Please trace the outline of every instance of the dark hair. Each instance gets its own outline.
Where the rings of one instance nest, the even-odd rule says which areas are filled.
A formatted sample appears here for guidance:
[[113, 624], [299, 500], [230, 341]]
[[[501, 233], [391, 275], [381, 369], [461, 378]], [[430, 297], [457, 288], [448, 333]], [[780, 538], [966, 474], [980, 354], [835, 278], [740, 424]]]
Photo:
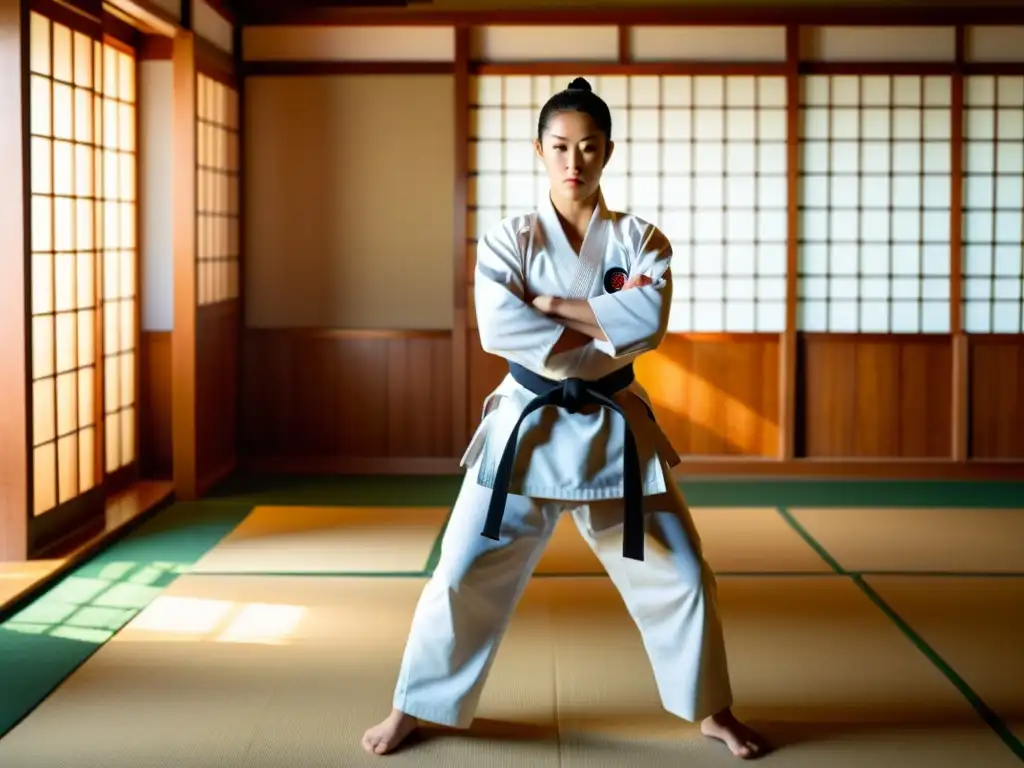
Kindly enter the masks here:
[[611, 141], [612, 125], [610, 110], [602, 98], [593, 92], [590, 84], [586, 79], [579, 77], [573, 80], [566, 89], [555, 94], [547, 101], [541, 110], [538, 122], [538, 139], [542, 140], [549, 123], [553, 116], [558, 113], [574, 111], [584, 113], [590, 116], [605, 135], [607, 140]]

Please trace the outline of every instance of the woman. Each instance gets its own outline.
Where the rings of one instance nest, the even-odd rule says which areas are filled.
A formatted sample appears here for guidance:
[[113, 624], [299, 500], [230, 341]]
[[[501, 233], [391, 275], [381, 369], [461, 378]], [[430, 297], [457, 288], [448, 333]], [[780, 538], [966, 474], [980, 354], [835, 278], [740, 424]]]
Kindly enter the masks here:
[[484, 350], [509, 361], [510, 374], [484, 403], [485, 416], [463, 459], [467, 472], [444, 535], [440, 561], [417, 606], [396, 689], [391, 716], [364, 734], [363, 747], [375, 755], [392, 751], [423, 721], [459, 728], [468, 728], [505, 628], [560, 515], [567, 510], [607, 570], [643, 636], [664, 706], [679, 717], [701, 724], [703, 734], [723, 741], [738, 757], [754, 757], [765, 751], [758, 735], [735, 719], [713, 576], [702, 556], [690, 514], [669, 469], [680, 461], [651, 415], [646, 394], [632, 376], [632, 360], [657, 346], [665, 334], [671, 295], [671, 245], [655, 227], [636, 217], [607, 211], [600, 189], [601, 175], [613, 153], [610, 110], [580, 77], [549, 100], [540, 113], [535, 150], [548, 171], [551, 196], [536, 211], [503, 221], [479, 240], [475, 282], [479, 334]]

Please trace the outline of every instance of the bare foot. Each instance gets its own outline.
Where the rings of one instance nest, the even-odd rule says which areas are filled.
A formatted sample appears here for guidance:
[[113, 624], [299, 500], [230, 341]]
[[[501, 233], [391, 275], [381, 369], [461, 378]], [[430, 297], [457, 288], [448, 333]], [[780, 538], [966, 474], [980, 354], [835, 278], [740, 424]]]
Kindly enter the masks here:
[[759, 757], [766, 751], [766, 745], [761, 736], [752, 729], [740, 722], [728, 708], [719, 713], [705, 718], [701, 724], [701, 731], [704, 735], [724, 742], [729, 749], [735, 756], [745, 759], [751, 759]]
[[418, 728], [418, 722], [415, 718], [395, 709], [384, 721], [366, 731], [362, 739], [362, 745], [368, 753], [376, 755], [383, 755], [393, 751], [410, 735]]

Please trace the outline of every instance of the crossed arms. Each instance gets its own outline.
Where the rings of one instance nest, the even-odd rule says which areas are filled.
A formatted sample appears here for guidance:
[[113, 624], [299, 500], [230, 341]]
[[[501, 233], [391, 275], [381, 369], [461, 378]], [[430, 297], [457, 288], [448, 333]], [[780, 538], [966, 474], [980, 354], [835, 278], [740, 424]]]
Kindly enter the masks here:
[[[584, 346], [594, 340], [607, 342], [608, 338], [600, 325], [589, 300], [572, 300], [551, 296], [538, 296], [530, 302], [535, 309], [566, 328], [552, 349], [552, 354], [564, 352]], [[652, 278], [642, 274], [632, 278], [623, 286], [622, 291], [653, 284]]]
[[485, 351], [538, 371], [552, 355], [593, 343], [597, 349], [615, 358], [656, 348], [665, 332], [671, 295], [671, 278], [668, 270], [672, 248], [654, 227], [650, 227], [641, 241], [634, 244], [636, 256], [631, 259], [632, 276], [622, 290], [586, 299], [574, 300], [548, 295], [530, 296], [525, 285], [517, 234], [509, 228], [495, 229], [479, 240], [474, 288], [480, 341]]

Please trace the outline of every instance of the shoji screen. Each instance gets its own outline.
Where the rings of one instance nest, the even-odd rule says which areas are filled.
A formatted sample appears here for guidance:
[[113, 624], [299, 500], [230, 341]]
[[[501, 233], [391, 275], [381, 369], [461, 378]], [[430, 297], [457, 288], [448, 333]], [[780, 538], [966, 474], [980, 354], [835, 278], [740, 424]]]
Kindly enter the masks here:
[[201, 306], [239, 298], [239, 131], [238, 95], [234, 88], [200, 73], [197, 77], [197, 217], [198, 301]]
[[[661, 228], [675, 245], [673, 270], [678, 276], [669, 324], [672, 331], [736, 332], [781, 332], [785, 325], [786, 249], [786, 86], [781, 76], [587, 76], [594, 89], [611, 107], [616, 148], [601, 184], [609, 207], [643, 216]], [[555, 91], [565, 87], [571, 77], [483, 75], [471, 81], [470, 164], [470, 239], [474, 240], [503, 217], [530, 210], [548, 193], [545, 171], [532, 149], [540, 107]]]
[[33, 409], [34, 514], [39, 515], [90, 490], [98, 484], [97, 375], [98, 320], [97, 253], [102, 246], [102, 207], [100, 186], [102, 125], [99, 91], [102, 86], [103, 46], [89, 37], [32, 12], [30, 48], [32, 389]]
[[1009, 76], [969, 76], [965, 78], [964, 151], [964, 218], [963, 222], [964, 330], [969, 333], [1024, 333], [1022, 313], [1024, 278], [1022, 255], [1024, 239], [1024, 75]]
[[802, 79], [800, 158], [799, 330], [820, 332], [943, 333], [950, 331], [950, 240], [951, 78], [947, 76], [839, 76], [807, 76]]
[[138, 252], [137, 241], [137, 165], [136, 62], [132, 54], [106, 44], [103, 51], [103, 74], [99, 102], [102, 108], [102, 176], [100, 180], [103, 216], [103, 333], [105, 440], [105, 471], [111, 473], [134, 462], [136, 455], [137, 412], [136, 407], [137, 331], [138, 308], [137, 277]]
[[137, 272], [137, 196], [135, 58], [128, 47], [100, 40], [35, 12], [31, 13], [30, 66], [32, 313], [34, 512], [38, 515], [71, 501], [99, 485], [105, 476], [132, 464], [136, 458]]

